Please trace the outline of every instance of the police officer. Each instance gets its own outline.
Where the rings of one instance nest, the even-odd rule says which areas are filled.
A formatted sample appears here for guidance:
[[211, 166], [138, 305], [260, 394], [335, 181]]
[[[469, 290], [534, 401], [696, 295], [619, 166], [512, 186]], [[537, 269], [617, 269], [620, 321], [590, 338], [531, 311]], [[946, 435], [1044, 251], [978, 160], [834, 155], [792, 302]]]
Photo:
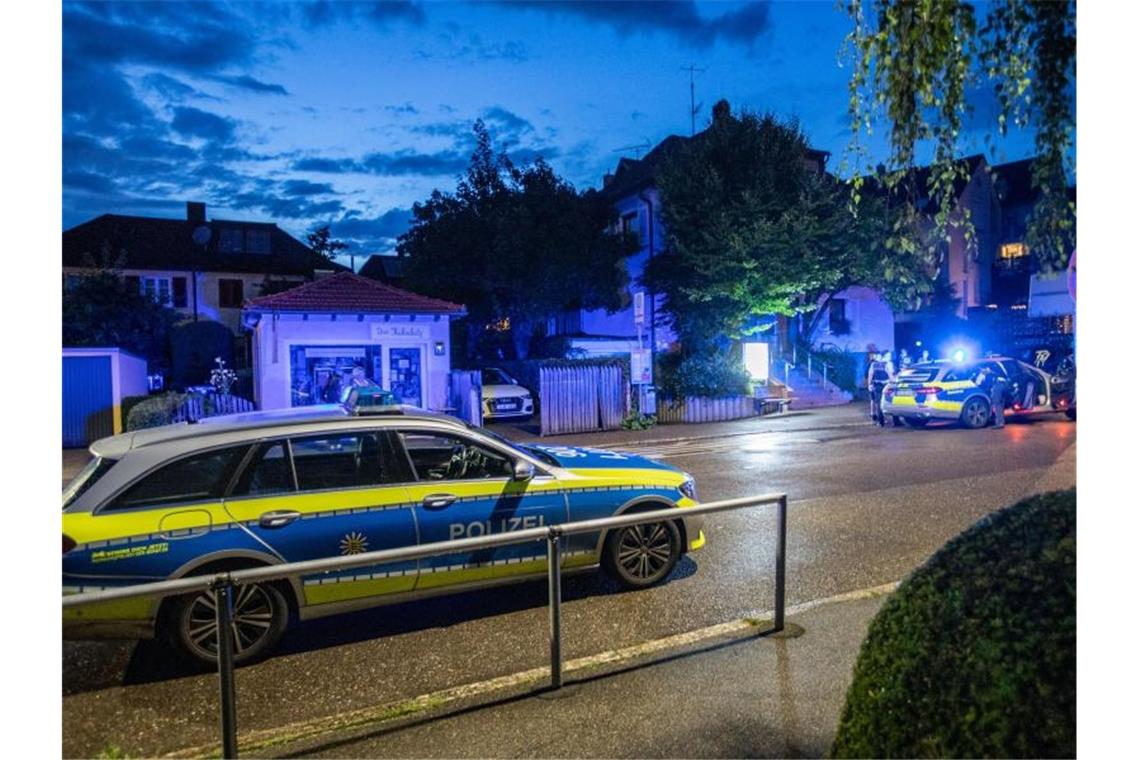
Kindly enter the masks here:
[[1007, 381], [1003, 374], [991, 368], [983, 368], [974, 380], [975, 384], [987, 391], [990, 403], [990, 409], [994, 422], [994, 429], [1000, 429], [1004, 427], [1004, 412]]
[[875, 354], [868, 367], [867, 382], [867, 388], [870, 395], [872, 421], [880, 426], [885, 426], [885, 421], [882, 406], [882, 397], [884, 388], [890, 377], [888, 366], [883, 354]]

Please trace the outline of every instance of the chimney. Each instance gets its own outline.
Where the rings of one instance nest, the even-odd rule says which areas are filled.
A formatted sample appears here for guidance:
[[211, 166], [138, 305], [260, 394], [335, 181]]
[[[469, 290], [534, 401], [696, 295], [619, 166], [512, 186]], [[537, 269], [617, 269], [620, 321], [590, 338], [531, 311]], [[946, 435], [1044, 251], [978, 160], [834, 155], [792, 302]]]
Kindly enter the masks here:
[[206, 220], [206, 204], [202, 202], [187, 202], [186, 207], [187, 221], [191, 223], [203, 224]]

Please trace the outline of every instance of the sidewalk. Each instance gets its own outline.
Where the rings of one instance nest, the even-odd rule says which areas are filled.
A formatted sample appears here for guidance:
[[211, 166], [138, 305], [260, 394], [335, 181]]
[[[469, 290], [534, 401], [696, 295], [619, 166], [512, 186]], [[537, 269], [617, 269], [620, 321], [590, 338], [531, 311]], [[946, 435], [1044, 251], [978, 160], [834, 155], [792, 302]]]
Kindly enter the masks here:
[[602, 447], [639, 446], [682, 440], [710, 439], [769, 432], [820, 430], [870, 424], [866, 403], [855, 402], [841, 406], [823, 407], [723, 422], [666, 424], [655, 426], [647, 430], [620, 430], [589, 433], [578, 433], [539, 437], [536, 423], [518, 425], [499, 423], [487, 425], [490, 429], [506, 438], [516, 441], [538, 441], [552, 445], [565, 444]]
[[[345, 716], [340, 725], [356, 727], [315, 733], [312, 726], [282, 727], [276, 738], [262, 735], [259, 747], [243, 741], [242, 756], [371, 757], [683, 757], [822, 756], [827, 752], [837, 726], [856, 657], [870, 621], [885, 599], [884, 588], [865, 595], [853, 594], [836, 601], [790, 609], [784, 636], [758, 635], [769, 623], [737, 625], [736, 633], [703, 640], [688, 647], [603, 665], [567, 670], [562, 692], [546, 692], [542, 680], [503, 679], [504, 686], [492, 691], [471, 685], [448, 692], [475, 697], [430, 695], [366, 715]], [[285, 742], [290, 733], [310, 738]]]

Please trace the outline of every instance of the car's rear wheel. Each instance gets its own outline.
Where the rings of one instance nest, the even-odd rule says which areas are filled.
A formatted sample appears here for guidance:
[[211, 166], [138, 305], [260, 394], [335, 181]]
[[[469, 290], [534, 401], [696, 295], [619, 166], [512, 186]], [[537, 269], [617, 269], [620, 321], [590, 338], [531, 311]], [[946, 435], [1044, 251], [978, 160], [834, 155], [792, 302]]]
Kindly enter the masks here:
[[[233, 652], [235, 664], [243, 664], [255, 661], [271, 650], [283, 633], [288, 622], [289, 606], [284, 594], [272, 584], [246, 584], [233, 588]], [[192, 660], [212, 665], [217, 662], [218, 644], [215, 603], [211, 592], [177, 598], [174, 602], [168, 621], [168, 636], [177, 649]]]
[[1077, 412], [1076, 408], [1070, 408], [1065, 410], [1064, 415], [1070, 420], [1077, 420]]
[[681, 551], [681, 536], [677, 527], [672, 521], [627, 527], [610, 533], [607, 538], [604, 550], [604, 566], [612, 576], [627, 588], [643, 588], [656, 584], [668, 576], [678, 561]]
[[961, 415], [961, 421], [964, 426], [971, 429], [979, 429], [985, 427], [989, 422], [991, 414], [990, 406], [987, 402], [980, 398], [975, 397], [967, 402], [963, 408]]
[[903, 421], [906, 426], [913, 428], [921, 428], [926, 426], [930, 420], [926, 418], [920, 418], [902, 417]]

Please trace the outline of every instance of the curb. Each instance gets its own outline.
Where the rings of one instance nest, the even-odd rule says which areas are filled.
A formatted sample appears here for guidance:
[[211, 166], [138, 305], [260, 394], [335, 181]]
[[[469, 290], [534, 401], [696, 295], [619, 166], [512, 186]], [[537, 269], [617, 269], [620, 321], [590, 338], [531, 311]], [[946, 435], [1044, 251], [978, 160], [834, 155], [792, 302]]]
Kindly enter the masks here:
[[[601, 442], [598, 444], [610, 447], [634, 447], [707, 440], [763, 434], [813, 432], [812, 431], [842, 429], [856, 427], [867, 427], [869, 423], [862, 421], [852, 423], [788, 429], [735, 431], [722, 433], [687, 436], [608, 442]], [[551, 440], [551, 437], [535, 439], [517, 439], [516, 443], [532, 443], [541, 444]], [[569, 436], [575, 434], [565, 434]]]

